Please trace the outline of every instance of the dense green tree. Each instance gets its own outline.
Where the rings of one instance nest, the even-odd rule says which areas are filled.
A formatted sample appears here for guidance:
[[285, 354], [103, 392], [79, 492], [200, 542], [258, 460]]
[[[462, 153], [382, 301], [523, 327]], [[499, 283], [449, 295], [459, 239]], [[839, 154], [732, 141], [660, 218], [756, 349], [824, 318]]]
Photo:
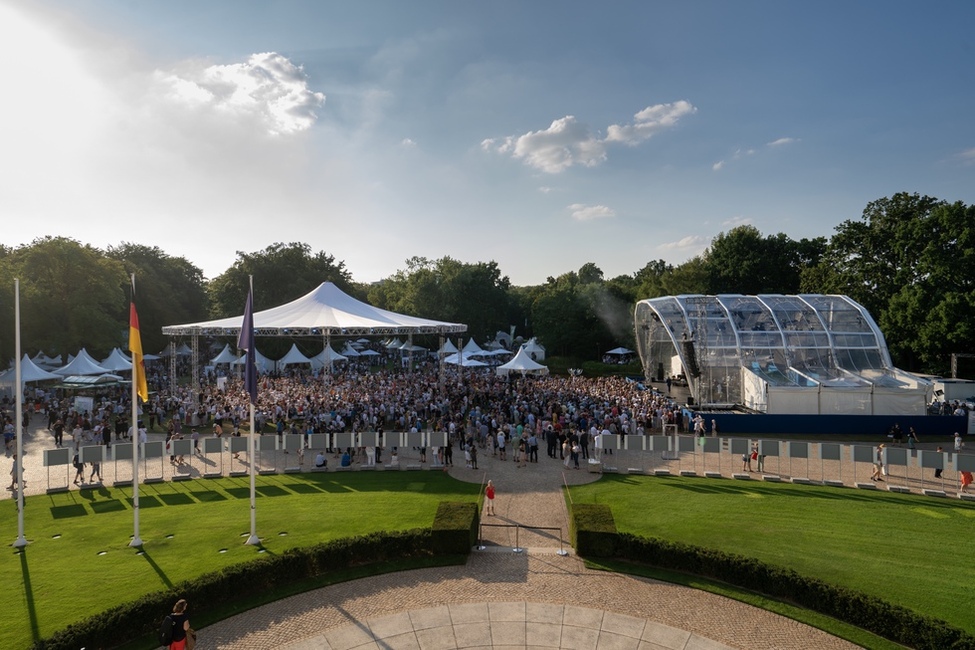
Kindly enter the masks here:
[[661, 295], [703, 294], [708, 292], [708, 270], [705, 260], [700, 256], [696, 256], [679, 265], [668, 273], [661, 276], [661, 284], [664, 291]]
[[975, 348], [975, 231], [975, 208], [959, 203], [950, 204], [928, 196], [901, 193], [869, 203], [858, 221], [848, 220], [838, 226], [820, 263], [803, 273], [804, 291], [847, 294], [865, 306], [883, 330], [896, 365], [910, 370], [946, 372], [951, 352], [969, 352]]
[[[168, 337], [163, 336], [161, 328], [165, 326], [205, 320], [208, 314], [206, 287], [202, 271], [184, 258], [171, 257], [156, 247], [124, 242], [116, 247], [108, 247], [107, 256], [122, 263], [128, 276], [136, 275], [137, 301], [143, 350], [154, 352], [163, 349], [169, 342]], [[124, 323], [128, 319], [127, 304], [120, 318]], [[126, 296], [130, 296], [129, 281], [123, 287]]]
[[421, 257], [413, 257], [406, 261], [406, 268], [370, 288], [369, 301], [377, 306], [401, 313], [468, 325], [468, 335], [481, 343], [493, 337], [498, 330], [508, 332], [512, 317], [519, 313], [509, 305], [510, 280], [502, 275], [496, 262], [464, 263], [449, 257], [433, 260]]
[[806, 239], [796, 242], [781, 233], [764, 237], [754, 226], [742, 225], [715, 237], [703, 257], [707, 268], [707, 293], [713, 294], [728, 293], [739, 293], [749, 295], [768, 293], [794, 294], [799, 292], [802, 270], [807, 266], [817, 264], [826, 247], [826, 238]]
[[94, 356], [105, 356], [114, 346], [122, 346], [127, 342], [128, 318], [121, 319], [126, 303], [124, 266], [119, 262], [107, 257], [102, 251], [68, 238], [46, 237], [16, 249], [5, 259], [4, 274], [20, 278], [21, 334], [22, 351], [26, 353], [38, 350], [63, 354], [74, 353], [84, 346]]
[[226, 271], [209, 282], [208, 289], [211, 317], [218, 318], [241, 314], [249, 290], [249, 276], [253, 276], [255, 310], [259, 311], [286, 303], [308, 293], [323, 282], [330, 281], [346, 292], [354, 293], [355, 289], [345, 263], [324, 252], [312, 253], [310, 246], [303, 243], [275, 243], [260, 251], [249, 253], [238, 251], [235, 263]]

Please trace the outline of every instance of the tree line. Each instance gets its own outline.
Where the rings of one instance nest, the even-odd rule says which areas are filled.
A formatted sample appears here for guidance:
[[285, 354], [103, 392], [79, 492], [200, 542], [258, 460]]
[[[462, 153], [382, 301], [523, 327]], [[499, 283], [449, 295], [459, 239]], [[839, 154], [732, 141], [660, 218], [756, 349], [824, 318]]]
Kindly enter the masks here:
[[[0, 245], [0, 359], [13, 358], [13, 278], [20, 278], [22, 349], [29, 352], [68, 353], [85, 346], [96, 357], [127, 343], [129, 275], [137, 274], [137, 302], [145, 351], [161, 351], [170, 341], [160, 333], [162, 326], [241, 314], [252, 275], [258, 311], [298, 298], [327, 280], [359, 299], [388, 310], [469, 325], [468, 335], [483, 343], [499, 331], [537, 337], [552, 354], [589, 360], [618, 345], [634, 347], [633, 306], [640, 299], [679, 294], [840, 293], [866, 306], [884, 333], [895, 364], [910, 371], [946, 373], [951, 353], [975, 351], [975, 207], [903, 192], [868, 203], [860, 217], [839, 223], [832, 237], [794, 240], [782, 233], [767, 236], [748, 224], [718, 234], [703, 253], [677, 265], [654, 259], [633, 273], [607, 279], [595, 262], [532, 286], [513, 286], [495, 262], [462, 262], [448, 256], [434, 260], [413, 256], [393, 275], [373, 284], [356, 283], [343, 261], [301, 242], [275, 243], [258, 252], [237, 252], [235, 263], [210, 281], [194, 263], [147, 245], [124, 242], [103, 250], [64, 237], [45, 237], [15, 248]], [[291, 342], [267, 341], [269, 357], [286, 351]], [[298, 342], [311, 353], [322, 341]]]

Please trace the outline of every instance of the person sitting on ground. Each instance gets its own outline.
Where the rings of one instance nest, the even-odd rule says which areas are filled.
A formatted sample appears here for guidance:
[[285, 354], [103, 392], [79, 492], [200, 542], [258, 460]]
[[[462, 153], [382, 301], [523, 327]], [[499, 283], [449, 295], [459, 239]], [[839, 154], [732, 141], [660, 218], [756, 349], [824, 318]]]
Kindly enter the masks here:
[[322, 468], [327, 466], [327, 461], [323, 453], [324, 452], [319, 451], [315, 458], [315, 467]]

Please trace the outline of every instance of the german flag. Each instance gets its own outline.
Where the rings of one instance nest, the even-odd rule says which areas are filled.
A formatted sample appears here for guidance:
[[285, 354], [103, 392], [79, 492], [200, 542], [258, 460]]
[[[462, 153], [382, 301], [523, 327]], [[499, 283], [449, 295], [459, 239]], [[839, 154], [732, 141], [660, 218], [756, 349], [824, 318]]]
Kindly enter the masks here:
[[135, 303], [135, 274], [131, 276], [132, 282], [132, 298], [130, 304], [129, 350], [131, 354], [133, 371], [132, 380], [135, 384], [137, 394], [145, 404], [148, 400], [148, 392], [138, 316]]

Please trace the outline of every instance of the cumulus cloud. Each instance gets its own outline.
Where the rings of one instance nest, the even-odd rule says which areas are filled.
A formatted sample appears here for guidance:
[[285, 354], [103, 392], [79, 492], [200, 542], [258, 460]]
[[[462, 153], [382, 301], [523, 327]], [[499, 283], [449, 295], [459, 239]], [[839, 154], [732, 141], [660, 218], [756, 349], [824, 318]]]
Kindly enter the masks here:
[[587, 125], [579, 122], [571, 115], [556, 120], [546, 129], [500, 139], [487, 139], [481, 142], [482, 149], [513, 157], [536, 169], [553, 174], [559, 173], [575, 165], [593, 167], [607, 160], [606, 144], [617, 143], [635, 146], [663, 130], [673, 128], [681, 117], [696, 112], [696, 108], [686, 101], [682, 100], [674, 103], [650, 106], [635, 114], [633, 123], [624, 125], [609, 125], [606, 138], [598, 138]]
[[737, 216], [723, 221], [721, 225], [726, 227], [733, 228], [744, 225], [749, 225], [753, 223], [753, 219], [740, 216]]
[[600, 205], [588, 205], [576, 203], [568, 206], [570, 212], [573, 219], [577, 221], [588, 221], [596, 219], [611, 218], [616, 216], [615, 211], [608, 207]]
[[695, 113], [697, 109], [687, 101], [681, 100], [677, 102], [650, 106], [635, 114], [633, 123], [625, 125], [610, 125], [607, 130], [607, 136], [604, 142], [619, 142], [634, 146], [648, 139], [661, 130], [673, 128], [681, 117]]
[[682, 250], [691, 249], [704, 246], [709, 242], [709, 239], [700, 235], [689, 235], [677, 241], [660, 244], [658, 248], [665, 250]]
[[318, 118], [316, 112], [325, 102], [325, 94], [310, 90], [303, 69], [278, 52], [254, 53], [244, 62], [222, 65], [208, 65], [197, 62], [185, 62], [175, 70], [155, 72], [155, 79], [171, 102], [192, 111], [208, 111], [225, 119], [257, 121], [269, 134], [276, 135], [296, 133], [310, 128]]
[[722, 160], [717, 162], [712, 165], [712, 170], [719, 171], [731, 162], [737, 161], [743, 158], [755, 155], [757, 151], [753, 149], [739, 149], [735, 151], [729, 159]]
[[767, 147], [777, 147], [795, 143], [799, 141], [798, 139], [790, 137], [782, 137], [767, 143]]

